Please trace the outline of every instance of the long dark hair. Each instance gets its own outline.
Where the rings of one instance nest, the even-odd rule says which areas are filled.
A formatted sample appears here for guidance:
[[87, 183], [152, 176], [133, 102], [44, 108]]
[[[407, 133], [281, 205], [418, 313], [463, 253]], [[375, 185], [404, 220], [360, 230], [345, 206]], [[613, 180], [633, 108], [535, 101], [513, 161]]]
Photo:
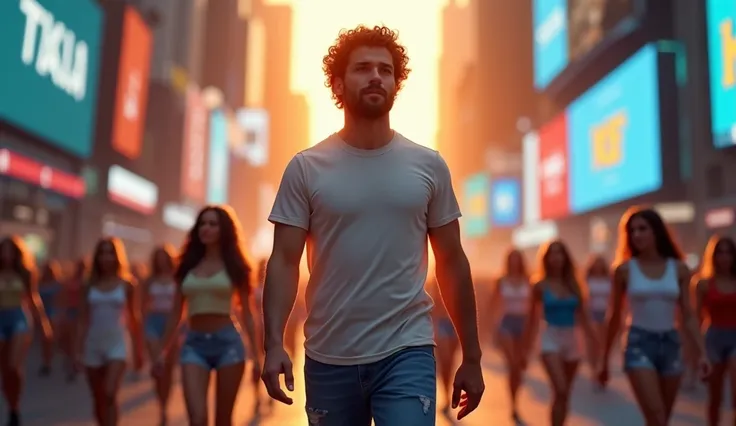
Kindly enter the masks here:
[[199, 213], [195, 224], [191, 229], [181, 251], [177, 268], [175, 274], [175, 280], [181, 284], [186, 277], [201, 261], [205, 254], [205, 247], [199, 236], [199, 229], [204, 214], [211, 211], [217, 214], [220, 232], [220, 251], [225, 268], [233, 286], [240, 288], [245, 286], [246, 290], [250, 290], [250, 281], [252, 269], [241, 240], [240, 224], [231, 208], [225, 205], [211, 205], [203, 208]]
[[715, 276], [716, 270], [714, 259], [717, 251], [722, 245], [726, 245], [731, 252], [734, 259], [728, 272], [734, 277], [736, 277], [736, 243], [732, 238], [724, 236], [713, 235], [709, 240], [704, 253], [701, 264], [701, 268], [698, 275], [700, 279], [711, 279]]
[[157, 277], [163, 273], [157, 260], [159, 255], [163, 254], [166, 260], [169, 270], [173, 273], [176, 269], [176, 260], [175, 249], [169, 244], [165, 244], [155, 248], [152, 252], [150, 260], [150, 270], [151, 272], [150, 277]]
[[562, 272], [562, 282], [570, 292], [574, 294], [577, 298], [582, 299], [583, 295], [580, 282], [578, 278], [576, 266], [568, 248], [565, 243], [560, 240], [553, 240], [540, 247], [538, 254], [538, 268], [539, 280], [544, 280], [549, 278], [549, 255], [552, 248], [558, 248], [563, 252], [564, 262]]
[[595, 268], [600, 265], [602, 269], [602, 276], [606, 277], [610, 277], [610, 269], [609, 265], [606, 260], [602, 255], [594, 255], [590, 257], [590, 258], [586, 267], [585, 278], [589, 279], [594, 277]]
[[122, 241], [120, 239], [113, 237], [108, 237], [99, 239], [93, 252], [89, 279], [90, 283], [94, 285], [99, 281], [102, 272], [101, 270], [99, 257], [104, 246], [108, 245], [112, 247], [116, 260], [116, 275], [121, 279], [129, 281], [132, 279], [129, 264]]
[[10, 246], [13, 256], [9, 268], [19, 276], [26, 284], [36, 277], [37, 271], [35, 260], [32, 253], [27, 247], [21, 238], [15, 235], [11, 235], [0, 240], [0, 250], [6, 246]]
[[502, 277], [508, 277], [512, 272], [511, 262], [514, 256], [518, 257], [519, 262], [518, 266], [520, 270], [520, 274], [528, 281], [529, 277], [526, 261], [523, 254], [519, 250], [515, 249], [510, 249], [506, 254], [503, 274]]
[[651, 227], [654, 237], [657, 254], [666, 259], [672, 259], [683, 260], [684, 256], [681, 250], [674, 240], [670, 231], [662, 218], [653, 208], [630, 207], [622, 217], [619, 224], [618, 237], [618, 244], [615, 264], [620, 265], [640, 254], [632, 242], [631, 233], [631, 225], [634, 219], [639, 218], [643, 219]]
[[46, 262], [42, 269], [42, 272], [40, 276], [39, 283], [60, 282], [61, 276], [61, 268], [59, 262], [54, 260], [50, 260]]

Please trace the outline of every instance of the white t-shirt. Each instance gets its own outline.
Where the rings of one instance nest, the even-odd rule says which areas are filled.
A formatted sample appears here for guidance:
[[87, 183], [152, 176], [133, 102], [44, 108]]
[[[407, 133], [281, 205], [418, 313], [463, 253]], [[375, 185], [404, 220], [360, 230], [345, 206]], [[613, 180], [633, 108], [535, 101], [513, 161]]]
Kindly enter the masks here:
[[404, 348], [434, 344], [431, 317], [432, 301], [424, 289], [427, 273], [428, 229], [445, 225], [461, 217], [447, 165], [437, 152], [412, 142], [398, 133], [388, 145], [374, 150], [361, 150], [347, 144], [336, 134], [295, 156], [287, 165], [269, 221], [299, 227], [308, 231], [307, 254], [310, 276], [306, 291], [306, 305], [309, 313], [305, 323], [306, 355], [319, 362], [335, 365], [358, 365], [379, 361]]

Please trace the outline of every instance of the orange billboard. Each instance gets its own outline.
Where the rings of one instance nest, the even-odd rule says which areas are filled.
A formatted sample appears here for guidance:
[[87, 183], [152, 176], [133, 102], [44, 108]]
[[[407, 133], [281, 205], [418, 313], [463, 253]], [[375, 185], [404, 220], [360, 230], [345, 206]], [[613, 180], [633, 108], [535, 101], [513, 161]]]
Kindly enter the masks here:
[[122, 37], [119, 61], [115, 110], [113, 118], [112, 139], [112, 146], [119, 153], [131, 159], [136, 159], [142, 151], [143, 133], [145, 122], [151, 57], [153, 44], [152, 32], [138, 12], [131, 7], [126, 7], [124, 12]]

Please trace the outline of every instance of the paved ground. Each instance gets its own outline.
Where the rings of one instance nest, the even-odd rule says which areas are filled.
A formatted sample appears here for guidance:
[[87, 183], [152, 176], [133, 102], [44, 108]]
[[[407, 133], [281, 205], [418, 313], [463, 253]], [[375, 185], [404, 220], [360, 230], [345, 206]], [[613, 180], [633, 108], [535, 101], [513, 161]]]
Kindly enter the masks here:
[[[75, 426], [90, 425], [90, 406], [85, 385], [82, 380], [73, 384], [66, 384], [59, 373], [45, 380], [35, 376], [38, 364], [38, 355], [34, 351], [29, 358], [29, 378], [23, 405], [24, 424], [28, 426], [45, 426], [54, 425]], [[634, 426], [642, 424], [627, 386], [620, 374], [613, 377], [610, 389], [604, 393], [596, 393], [584, 372], [577, 383], [572, 401], [574, 414], [569, 424], [575, 426], [603, 425], [608, 426]], [[485, 364], [487, 391], [483, 406], [466, 420], [459, 424], [468, 426], [511, 425], [508, 419], [508, 406], [501, 364], [497, 358], [491, 354]], [[130, 379], [126, 381], [121, 397], [123, 416], [121, 426], [156, 425], [157, 415], [156, 403], [148, 380], [144, 378], [137, 381]], [[256, 421], [250, 418], [253, 402], [253, 393], [246, 384], [240, 394], [235, 425], [286, 426], [305, 425], [303, 393], [296, 392], [294, 407], [279, 406], [273, 414]], [[537, 364], [530, 369], [521, 403], [522, 412], [530, 426], [547, 426], [546, 404], [549, 399], [549, 393], [542, 371]], [[701, 415], [705, 394], [701, 391], [683, 393], [678, 402], [676, 415], [671, 426], [692, 426], [705, 425]], [[173, 396], [170, 422], [172, 426], [186, 425], [180, 389], [176, 388]], [[297, 391], [304, 391], [303, 381], [297, 380]], [[444, 426], [453, 424], [441, 418], [437, 425]], [[0, 411], [0, 422], [4, 419], [5, 411], [4, 406]]]

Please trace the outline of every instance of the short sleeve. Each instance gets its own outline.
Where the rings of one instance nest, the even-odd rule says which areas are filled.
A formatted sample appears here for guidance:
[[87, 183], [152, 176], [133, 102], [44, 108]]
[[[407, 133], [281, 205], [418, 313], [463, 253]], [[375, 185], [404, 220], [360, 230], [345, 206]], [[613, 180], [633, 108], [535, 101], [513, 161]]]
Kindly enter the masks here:
[[443, 226], [461, 217], [461, 214], [457, 199], [454, 192], [450, 171], [444, 159], [437, 152], [433, 167], [434, 181], [433, 190], [428, 209], [428, 217], [427, 222], [429, 228], [435, 228]]
[[309, 226], [310, 213], [309, 198], [306, 176], [303, 164], [303, 158], [301, 154], [297, 154], [289, 163], [286, 168], [281, 181], [271, 213], [268, 219], [270, 222], [293, 226], [308, 230]]

